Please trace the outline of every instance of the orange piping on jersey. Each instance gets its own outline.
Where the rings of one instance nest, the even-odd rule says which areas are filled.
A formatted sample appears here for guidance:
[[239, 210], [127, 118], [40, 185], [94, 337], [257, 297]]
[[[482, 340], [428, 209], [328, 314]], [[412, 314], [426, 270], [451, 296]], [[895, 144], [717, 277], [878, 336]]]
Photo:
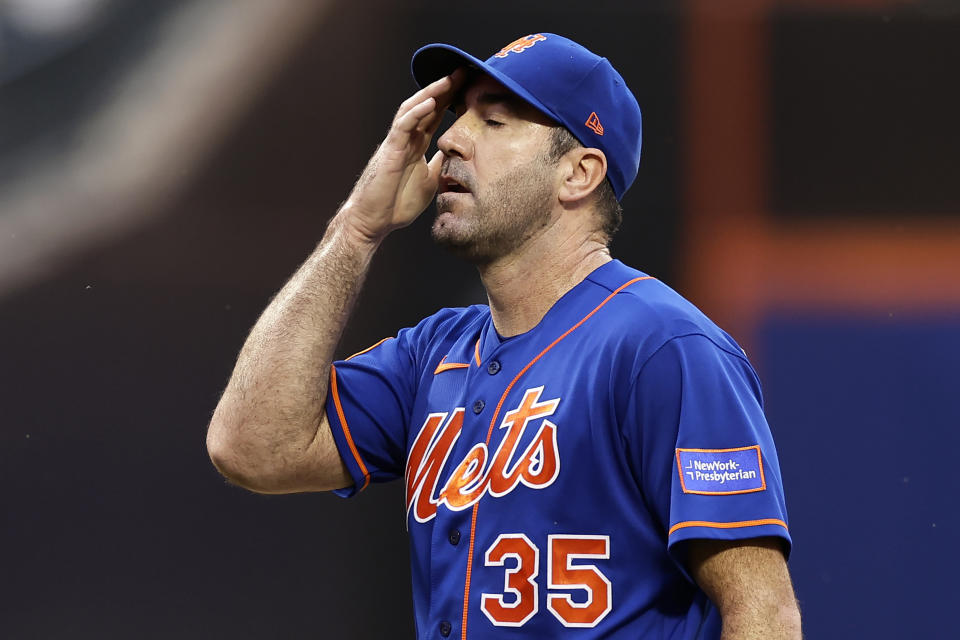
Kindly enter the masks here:
[[[764, 491], [766, 488], [765, 476], [763, 468], [762, 455], [759, 444], [750, 446], [724, 449], [710, 449], [676, 448], [676, 455], [677, 467], [683, 493], [688, 494], [711, 495], [732, 495]], [[750, 450], [755, 449], [757, 453], [761, 483], [760, 487], [751, 489], [728, 491], [704, 491], [688, 490], [685, 485], [685, 481], [681, 467], [680, 452], [687, 452], [710, 453], [723, 453]]]
[[445, 355], [441, 360], [434, 372], [434, 376], [435, 375], [447, 370], [465, 368], [469, 368], [470, 364], [468, 363], [457, 363], [453, 362], [447, 363]]
[[479, 347], [480, 339], [479, 337], [477, 341], [475, 344], [475, 361], [477, 366], [480, 367], [481, 363], [481, 360], [479, 352]]
[[759, 445], [752, 445], [734, 448], [714, 449], [692, 448], [678, 448], [677, 451], [707, 453], [724, 453], [749, 450], [754, 449], [759, 449]]
[[387, 340], [391, 339], [391, 337], [386, 337], [371, 346], [352, 355], [344, 360], [349, 360], [353, 358], [363, 354], [377, 347]]
[[[551, 343], [529, 362], [510, 382], [501, 396], [491, 419], [485, 443], [488, 447], [498, 417], [506, 398], [514, 385], [527, 371], [535, 363], [557, 344], [585, 322], [623, 289], [641, 280], [653, 279], [651, 275], [633, 279], [623, 284], [607, 296], [602, 302], [579, 321]], [[462, 615], [461, 640], [467, 640], [467, 626], [468, 610], [477, 517], [479, 501], [473, 505], [470, 530], [468, 554]], [[477, 365], [480, 366], [479, 353], [479, 339], [476, 348]]]
[[370, 480], [370, 475], [357, 450], [344, 415], [338, 392], [336, 371], [335, 367], [331, 364], [331, 389], [338, 418], [350, 450], [360, 469], [364, 476], [364, 482], [359, 491], [363, 491], [369, 484]]
[[725, 529], [767, 525], [779, 525], [788, 530], [787, 524], [782, 519], [766, 519], [732, 522], [687, 521], [678, 523], [669, 529], [668, 536], [680, 529], [691, 527], [703, 527]]

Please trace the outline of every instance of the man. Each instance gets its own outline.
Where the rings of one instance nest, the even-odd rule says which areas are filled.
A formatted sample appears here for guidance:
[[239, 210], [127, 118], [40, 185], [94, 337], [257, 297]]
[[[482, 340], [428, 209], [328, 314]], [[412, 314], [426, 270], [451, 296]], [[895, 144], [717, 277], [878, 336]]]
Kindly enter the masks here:
[[[252, 330], [209, 427], [208, 448], [216, 467], [236, 484], [263, 493], [334, 490], [349, 496], [375, 481], [405, 478], [418, 637], [710, 638], [750, 638], [799, 638], [799, 617], [785, 561], [790, 544], [776, 453], [762, 410], [758, 380], [740, 348], [694, 307], [660, 282], [611, 259], [607, 246], [620, 218], [619, 200], [638, 174], [641, 112], [624, 81], [608, 62], [564, 37], [544, 33], [518, 39], [484, 62], [448, 45], [430, 45], [415, 53], [412, 71], [423, 88], [401, 105], [387, 134], [314, 252], [271, 303]], [[332, 367], [334, 351], [377, 246], [389, 232], [412, 223], [436, 194], [437, 216], [432, 229], [434, 240], [477, 265], [490, 305], [444, 310]], [[438, 140], [439, 150], [428, 163], [424, 154], [448, 106], [458, 119]]]

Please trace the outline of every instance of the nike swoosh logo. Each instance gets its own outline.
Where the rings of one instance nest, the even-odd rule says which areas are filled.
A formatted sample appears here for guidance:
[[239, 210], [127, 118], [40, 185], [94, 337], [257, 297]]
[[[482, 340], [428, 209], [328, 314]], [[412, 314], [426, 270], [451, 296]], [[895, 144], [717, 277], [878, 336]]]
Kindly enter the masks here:
[[441, 360], [434, 372], [434, 376], [435, 375], [448, 370], [464, 368], [470, 368], [470, 363], [464, 363], [446, 362], [447, 356], [444, 356]]

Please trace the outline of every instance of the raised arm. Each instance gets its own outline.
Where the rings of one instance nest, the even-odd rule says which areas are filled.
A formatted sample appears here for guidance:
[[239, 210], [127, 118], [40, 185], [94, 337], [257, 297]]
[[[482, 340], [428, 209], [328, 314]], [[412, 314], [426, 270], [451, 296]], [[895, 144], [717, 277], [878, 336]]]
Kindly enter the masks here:
[[378, 147], [348, 198], [331, 222], [319, 245], [263, 312], [247, 338], [207, 431], [207, 449], [215, 467], [229, 480], [248, 489], [268, 494], [328, 490], [348, 486], [351, 481], [335, 447], [324, 409], [333, 354], [379, 243], [391, 231], [408, 225], [424, 211], [437, 190], [442, 159], [440, 151], [428, 163], [424, 155], [446, 109], [463, 79], [461, 71], [423, 88], [401, 105], [382, 144]]

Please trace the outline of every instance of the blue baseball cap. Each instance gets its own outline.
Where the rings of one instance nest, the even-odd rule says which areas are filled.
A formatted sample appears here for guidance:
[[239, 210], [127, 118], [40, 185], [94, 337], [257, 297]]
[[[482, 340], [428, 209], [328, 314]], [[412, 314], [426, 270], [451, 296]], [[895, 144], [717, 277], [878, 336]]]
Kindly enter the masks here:
[[519, 97], [567, 129], [585, 146], [601, 149], [607, 158], [607, 177], [619, 201], [637, 176], [641, 150], [641, 112], [636, 99], [621, 76], [608, 61], [568, 38], [548, 33], [536, 33], [519, 38], [483, 61], [451, 45], [438, 43], [424, 46], [415, 52], [411, 61], [411, 69], [418, 86], [423, 87], [463, 66], [476, 68], [491, 76]]

